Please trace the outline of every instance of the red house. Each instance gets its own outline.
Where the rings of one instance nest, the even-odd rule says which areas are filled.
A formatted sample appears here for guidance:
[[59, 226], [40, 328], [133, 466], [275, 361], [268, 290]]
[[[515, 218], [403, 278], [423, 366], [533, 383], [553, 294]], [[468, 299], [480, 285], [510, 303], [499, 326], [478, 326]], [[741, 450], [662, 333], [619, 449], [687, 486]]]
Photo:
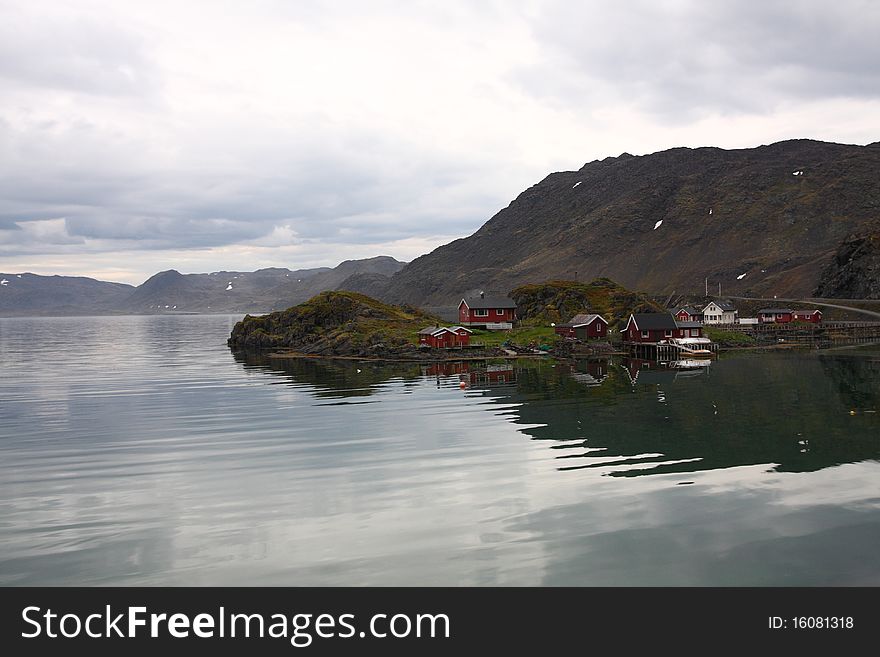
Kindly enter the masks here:
[[818, 310], [794, 310], [792, 314], [792, 321], [815, 323], [820, 323], [822, 320], [822, 311]]
[[594, 338], [607, 338], [608, 334], [608, 322], [598, 315], [594, 314], [577, 314], [568, 322], [554, 326], [554, 332], [561, 336], [582, 339], [582, 340]]
[[631, 315], [623, 331], [624, 341], [640, 343], [658, 343], [672, 339], [689, 338], [702, 338], [702, 326], [699, 322], [679, 321], [669, 313], [640, 313]]
[[766, 308], [758, 310], [758, 318], [761, 323], [788, 323], [792, 321], [794, 312], [790, 309], [780, 308]]
[[449, 327], [443, 327], [431, 326], [420, 330], [418, 334], [419, 338], [419, 344], [435, 348], [443, 348], [447, 349], [468, 346], [471, 332], [470, 330], [461, 326]]
[[475, 298], [462, 299], [459, 305], [459, 321], [463, 326], [480, 327], [496, 330], [511, 329], [516, 319], [516, 303], [507, 297], [495, 296], [485, 296], [482, 292], [479, 297]]
[[686, 306], [680, 308], [673, 313], [676, 319], [682, 321], [686, 321], [703, 322], [703, 310], [692, 307]]

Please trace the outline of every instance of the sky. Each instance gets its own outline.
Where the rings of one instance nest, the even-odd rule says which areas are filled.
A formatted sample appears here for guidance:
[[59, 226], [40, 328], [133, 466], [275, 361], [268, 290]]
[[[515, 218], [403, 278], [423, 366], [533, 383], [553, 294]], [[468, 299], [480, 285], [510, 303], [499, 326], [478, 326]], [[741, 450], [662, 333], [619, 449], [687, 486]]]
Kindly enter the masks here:
[[865, 145], [880, 140], [880, 3], [869, 0], [726, 2], [687, 0], [581, 1], [487, 0], [428, 2], [250, 0], [246, 2], [179, 0], [173, 2], [0, 0], [0, 272], [77, 275], [136, 284], [164, 268], [193, 272], [333, 266], [346, 259], [388, 255], [408, 261], [474, 231], [521, 192], [553, 171], [576, 170], [590, 161], [628, 152], [637, 155], [679, 146], [745, 148], [796, 137]]

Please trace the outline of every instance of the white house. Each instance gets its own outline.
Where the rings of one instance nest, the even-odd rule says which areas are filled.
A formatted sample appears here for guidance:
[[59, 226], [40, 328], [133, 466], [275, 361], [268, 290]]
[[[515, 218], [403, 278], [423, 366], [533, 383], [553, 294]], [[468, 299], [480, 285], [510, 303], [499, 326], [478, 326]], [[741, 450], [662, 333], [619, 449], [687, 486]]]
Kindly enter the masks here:
[[738, 312], [732, 303], [724, 301], [712, 301], [703, 308], [703, 324], [735, 324]]

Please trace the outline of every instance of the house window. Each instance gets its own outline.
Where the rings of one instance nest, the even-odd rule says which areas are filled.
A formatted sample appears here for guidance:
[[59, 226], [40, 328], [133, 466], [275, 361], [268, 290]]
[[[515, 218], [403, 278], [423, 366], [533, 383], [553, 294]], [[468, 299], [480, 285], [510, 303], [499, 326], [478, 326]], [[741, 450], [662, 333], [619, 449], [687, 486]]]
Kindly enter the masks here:
[[649, 332], [645, 330], [641, 331], [641, 337], [644, 338], [648, 338], [649, 336]]
[[690, 328], [690, 333], [691, 337], [699, 337], [699, 333], [700, 333], [699, 329], [693, 328], [691, 330]]
[[672, 337], [672, 331], [670, 330], [665, 330], [664, 335], [666, 337]]
[[487, 309], [475, 309], [474, 312], [474, 316], [477, 317], [487, 317], [489, 313]]
[[500, 315], [504, 315], [505, 314], [505, 310], [503, 309], [496, 309], [496, 314]]

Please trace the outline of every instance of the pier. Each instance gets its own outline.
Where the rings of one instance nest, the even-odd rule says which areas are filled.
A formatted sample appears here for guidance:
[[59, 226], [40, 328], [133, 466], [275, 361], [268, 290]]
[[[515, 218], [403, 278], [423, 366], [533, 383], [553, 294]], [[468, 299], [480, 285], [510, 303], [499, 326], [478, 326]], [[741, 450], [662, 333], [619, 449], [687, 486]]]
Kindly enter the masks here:
[[[696, 350], [684, 345], [671, 342], [624, 342], [623, 344], [632, 356], [647, 360], [664, 361], [680, 360], [685, 358], [702, 357], [711, 358], [717, 354], [718, 348], [717, 343], [706, 343], [700, 345], [700, 350]], [[708, 354], [703, 350], [709, 350]]]

